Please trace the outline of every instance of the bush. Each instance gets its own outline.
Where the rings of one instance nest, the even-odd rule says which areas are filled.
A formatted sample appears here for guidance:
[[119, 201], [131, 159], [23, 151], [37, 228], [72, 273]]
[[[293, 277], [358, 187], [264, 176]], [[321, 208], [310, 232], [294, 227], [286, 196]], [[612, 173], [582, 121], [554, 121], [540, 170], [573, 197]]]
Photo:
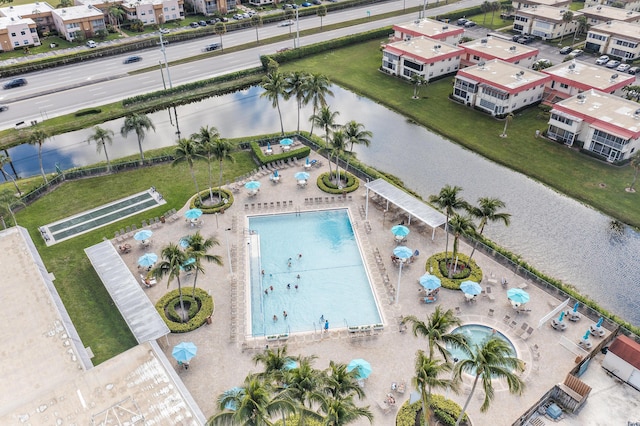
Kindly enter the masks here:
[[259, 161], [261, 165], [267, 164], [271, 162], [281, 160], [286, 161], [293, 158], [300, 159], [310, 156], [311, 149], [307, 146], [304, 146], [285, 152], [268, 156], [264, 154], [261, 147], [265, 145], [265, 141], [271, 143], [272, 145], [277, 144], [282, 137], [278, 136], [276, 138], [250, 142], [250, 148], [255, 158]]
[[[177, 296], [168, 302], [166, 311], [168, 318], [172, 321], [180, 323], [181, 322], [181, 318], [177, 311], [180, 306], [180, 300], [179, 296]], [[183, 302], [185, 306], [189, 306], [188, 313], [188, 318], [192, 318], [199, 310], [199, 301], [191, 296], [187, 295], [183, 293]]]
[[[200, 306], [199, 310], [188, 322], [182, 323], [178, 321], [174, 321], [168, 318], [165, 312], [176, 299], [179, 298], [179, 290], [177, 289], [171, 291], [164, 295], [155, 305], [157, 311], [168, 326], [172, 333], [183, 333], [195, 330], [201, 326], [206, 322], [207, 318], [211, 316], [213, 312], [214, 306], [212, 297], [204, 290], [200, 288], [195, 288], [195, 297], [197, 303], [191, 305]], [[183, 290], [183, 300], [190, 296], [192, 289], [184, 289]]]
[[212, 190], [213, 194], [218, 196], [221, 201], [215, 205], [209, 206], [203, 206], [200, 202], [200, 198], [208, 198], [210, 193], [208, 188], [199, 193], [200, 197], [196, 195], [190, 200], [190, 208], [198, 208], [205, 214], [224, 213], [225, 210], [232, 206], [234, 199], [232, 192], [222, 188], [213, 188]]
[[341, 180], [346, 180], [346, 186], [342, 188], [338, 188], [336, 184], [331, 181], [331, 178], [335, 176], [335, 172], [331, 172], [331, 177], [328, 172], [320, 175], [317, 179], [317, 184], [320, 189], [324, 192], [332, 194], [338, 194], [349, 193], [355, 191], [359, 188], [359, 179], [350, 173], [341, 170], [340, 173]]
[[[299, 426], [304, 424], [306, 426], [321, 426], [324, 424], [318, 420], [307, 418], [304, 419], [304, 423], [302, 423], [300, 416], [298, 414], [289, 416], [286, 420], [286, 425], [291, 426]], [[281, 418], [279, 420], [275, 422], [275, 426], [283, 426], [284, 424]]]
[[[444, 396], [436, 394], [431, 394], [431, 408], [439, 424], [443, 424], [449, 426], [454, 426], [457, 419], [461, 411], [461, 407], [453, 401], [445, 398]], [[412, 404], [406, 403], [402, 405], [396, 418], [396, 426], [416, 426], [416, 417], [422, 410], [422, 404], [420, 400]], [[420, 426], [425, 426], [424, 418], [421, 414], [419, 421]], [[463, 420], [463, 424], [468, 423], [468, 417], [465, 413]]]
[[89, 115], [99, 114], [103, 111], [101, 109], [97, 108], [88, 108], [90, 109], [85, 109], [77, 111], [75, 114], [75, 116], [79, 117]]
[[[427, 259], [425, 269], [434, 275], [438, 276], [441, 280], [443, 287], [453, 290], [459, 290], [460, 283], [463, 281], [468, 280], [474, 281], [479, 283], [482, 279], [483, 275], [481, 268], [479, 268], [475, 261], [471, 259], [467, 256], [461, 253], [457, 253], [458, 263], [466, 264], [467, 266], [463, 271], [456, 274], [450, 279], [448, 277], [448, 272], [444, 264], [445, 258], [445, 253], [437, 253]], [[449, 251], [446, 256], [450, 259], [453, 252]]]

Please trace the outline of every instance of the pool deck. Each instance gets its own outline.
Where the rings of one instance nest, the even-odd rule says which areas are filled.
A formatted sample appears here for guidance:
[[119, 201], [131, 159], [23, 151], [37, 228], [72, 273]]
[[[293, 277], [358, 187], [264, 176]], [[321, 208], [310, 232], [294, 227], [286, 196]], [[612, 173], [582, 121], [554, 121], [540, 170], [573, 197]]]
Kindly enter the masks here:
[[[271, 183], [268, 176], [261, 177], [262, 186], [257, 195], [249, 196], [244, 188], [235, 194], [235, 203], [224, 215], [204, 216], [204, 226], [195, 229], [184, 221], [185, 208], [178, 212], [179, 219], [167, 222], [153, 233], [151, 250], [157, 253], [169, 242], [177, 242], [183, 236], [199, 230], [204, 236], [217, 238], [220, 244], [211, 251], [224, 259], [224, 266], [205, 264], [206, 273], [199, 275], [197, 286], [211, 292], [215, 306], [212, 323], [185, 335], [173, 334], [158, 342], [170, 360], [173, 345], [183, 341], [193, 341], [198, 347], [198, 353], [187, 370], [173, 366], [207, 417], [217, 413], [216, 398], [225, 390], [240, 385], [248, 373], [260, 371], [261, 367], [254, 364], [252, 357], [267, 346], [287, 345], [289, 355], [316, 355], [315, 368], [327, 369], [330, 360], [347, 363], [354, 358], [365, 358], [374, 369], [365, 386], [366, 396], [361, 405], [369, 405], [375, 417], [373, 425], [393, 425], [393, 414], [384, 414], [378, 407], [393, 382], [407, 381], [407, 392], [395, 396], [399, 406], [410, 397], [416, 350], [426, 348], [425, 339], [412, 336], [411, 329], [401, 333], [399, 324], [402, 315], [416, 315], [424, 320], [439, 304], [446, 309], [459, 308], [462, 322], [485, 324], [501, 332], [511, 339], [526, 367], [522, 377], [527, 386], [523, 396], [510, 395], [504, 383], [495, 383], [496, 393], [488, 413], [479, 413], [483, 395], [478, 388], [470, 403], [468, 413], [475, 424], [510, 425], [529, 407], [536, 403], [551, 387], [565, 379], [581, 350], [575, 345], [593, 322], [586, 318], [576, 323], [569, 322], [566, 331], [558, 332], [545, 323], [538, 329], [538, 321], [562, 301], [536, 287], [477, 251], [473, 257], [488, 277], [493, 274], [499, 282], [492, 286], [493, 301], [489, 296], [477, 296], [478, 302], [465, 302], [462, 292], [441, 289], [437, 303], [423, 304], [418, 297], [418, 278], [425, 273], [424, 262], [431, 255], [445, 249], [445, 233], [438, 228], [432, 241], [430, 228], [412, 222], [405, 246], [421, 252], [416, 262], [403, 269], [398, 304], [389, 290], [398, 284], [398, 269], [392, 264], [390, 256], [396, 244], [389, 228], [403, 220], [401, 213], [386, 213], [371, 204], [366, 222], [364, 218], [365, 191], [364, 185], [346, 201], [317, 204], [305, 203], [305, 198], [326, 197], [314, 184], [317, 174], [328, 170], [327, 161], [321, 158], [325, 164], [321, 169], [311, 168], [309, 185], [301, 189], [292, 175], [303, 167], [282, 169], [280, 183]], [[331, 329], [325, 335], [321, 332], [290, 336], [288, 340], [268, 342], [263, 338], [245, 338], [245, 292], [247, 256], [246, 252], [246, 215], [323, 209], [329, 207], [348, 207], [382, 313], [385, 325], [384, 331], [370, 335], [350, 335], [347, 330]], [[526, 284], [532, 300], [526, 305], [532, 312], [516, 315], [499, 281], [504, 275], [511, 286]], [[146, 251], [131, 239], [134, 249], [123, 257], [137, 278], [136, 259]], [[152, 301], [157, 301], [168, 289], [164, 281], [145, 290]], [[460, 395], [446, 394], [462, 406], [471, 388], [471, 377], [466, 377]], [[524, 322], [536, 330], [527, 340], [520, 337]], [[183, 287], [186, 293], [193, 284], [193, 275], [184, 278]], [[472, 249], [461, 241], [460, 251], [468, 255]], [[382, 259], [384, 270], [376, 262], [376, 248]], [[257, 203], [267, 203], [267, 208], [258, 209]], [[278, 208], [275, 203], [284, 201], [288, 205]], [[370, 423], [365, 420], [354, 424], [365, 425]], [[599, 338], [592, 338], [595, 347]], [[385, 274], [390, 281], [385, 285]], [[505, 314], [511, 318], [504, 322]]]

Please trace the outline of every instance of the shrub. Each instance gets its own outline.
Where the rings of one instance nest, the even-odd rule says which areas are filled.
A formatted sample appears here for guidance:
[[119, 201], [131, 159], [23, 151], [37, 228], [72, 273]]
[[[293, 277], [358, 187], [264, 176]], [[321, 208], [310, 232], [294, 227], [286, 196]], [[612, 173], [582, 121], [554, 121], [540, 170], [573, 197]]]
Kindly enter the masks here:
[[[431, 406], [435, 415], [441, 423], [450, 426], [454, 426], [457, 419], [461, 411], [461, 407], [457, 403], [438, 394], [431, 394]], [[465, 413], [463, 419], [464, 424], [468, 421], [468, 417]]]
[[[197, 303], [191, 305], [200, 306], [199, 310], [189, 321], [184, 323], [173, 321], [167, 317], [165, 312], [169, 305], [179, 297], [179, 290], [177, 289], [171, 291], [164, 295], [155, 305], [157, 311], [173, 333], [185, 333], [196, 329], [203, 325], [213, 312], [214, 306], [212, 297], [204, 290], [200, 288], [195, 288], [195, 297]], [[192, 289], [183, 289], [183, 300], [190, 296]]]
[[[396, 420], [396, 426], [416, 426], [416, 417], [417, 413], [421, 410], [421, 401], [417, 401], [410, 405], [407, 400], [400, 408], [397, 415]], [[422, 417], [420, 420], [420, 425], [423, 426], [424, 424], [424, 420]]]
[[97, 114], [99, 114], [103, 111], [99, 108], [88, 108], [90, 109], [85, 109], [77, 111], [75, 114], [75, 116], [79, 117], [81, 116]]
[[[177, 296], [168, 302], [166, 311], [168, 318], [172, 321], [180, 323], [181, 322], [181, 318], [177, 311], [180, 306], [180, 300], [179, 296]], [[199, 302], [197, 298], [195, 299], [191, 296], [183, 293], [183, 302], [185, 306], [189, 306], [188, 313], [188, 318], [192, 318], [199, 310]]]
[[[304, 419], [304, 423], [301, 420], [300, 416], [298, 414], [289, 416], [286, 420], [286, 425], [293, 426], [299, 426], [304, 424], [305, 426], [321, 426], [324, 424], [318, 420], [307, 418]], [[275, 422], [275, 426], [283, 426], [284, 424], [281, 418], [279, 420]]]
[[[336, 184], [332, 182], [329, 173], [324, 173], [317, 177], [317, 184], [320, 189], [324, 192], [332, 194], [338, 194], [349, 193], [355, 191], [359, 188], [359, 179], [350, 173], [341, 170], [340, 172], [341, 180], [346, 180], [346, 186], [342, 188], [338, 188]], [[335, 176], [335, 172], [332, 172], [331, 178]]]
[[[444, 265], [445, 253], [437, 253], [427, 259], [425, 267], [431, 274], [438, 276], [441, 280], [443, 287], [453, 290], [459, 290], [460, 283], [465, 280], [471, 280], [479, 283], [482, 279], [483, 275], [481, 268], [479, 268], [475, 261], [471, 259], [467, 256], [461, 253], [457, 253], [458, 261], [459, 262], [467, 265], [463, 272], [456, 274], [450, 279], [448, 277], [448, 271]], [[447, 257], [451, 258], [451, 253], [449, 250]]]
[[[286, 161], [293, 158], [300, 159], [310, 156], [311, 149], [307, 146], [303, 146], [289, 151], [271, 155], [268, 156], [263, 153], [261, 147], [264, 146], [265, 141], [264, 139], [260, 141], [253, 141], [249, 143], [252, 152], [261, 165], [267, 164], [274, 161], [282, 160]], [[279, 143], [279, 140], [283, 138], [280, 136], [272, 139], [267, 139], [266, 141], [273, 145]]]
[[218, 196], [221, 201], [215, 205], [209, 206], [203, 206], [200, 202], [200, 198], [209, 198], [209, 188], [199, 192], [200, 197], [197, 194], [190, 200], [190, 208], [198, 208], [205, 214], [224, 213], [225, 210], [232, 206], [234, 199], [231, 191], [221, 188], [213, 188], [212, 190], [213, 194]]

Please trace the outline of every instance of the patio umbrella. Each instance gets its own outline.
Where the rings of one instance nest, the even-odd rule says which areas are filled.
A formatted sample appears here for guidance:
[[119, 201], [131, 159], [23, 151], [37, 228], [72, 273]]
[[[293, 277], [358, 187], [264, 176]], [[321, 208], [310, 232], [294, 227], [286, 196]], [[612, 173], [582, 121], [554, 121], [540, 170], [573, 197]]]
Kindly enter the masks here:
[[157, 262], [158, 258], [158, 256], [154, 253], [145, 253], [145, 254], [140, 257], [139, 256], [138, 263], [139, 265], [145, 267], [149, 267], [153, 265]]
[[441, 287], [441, 281], [437, 276], [429, 274], [424, 274], [424, 275], [420, 277], [419, 282], [425, 289], [430, 290], [434, 290], [440, 287]]
[[401, 225], [396, 225], [391, 228], [391, 232], [392, 232], [394, 236], [401, 237], [406, 237], [410, 232], [409, 228], [405, 226]]
[[401, 259], [408, 259], [413, 255], [413, 251], [405, 246], [397, 246], [393, 251], [394, 255]]
[[465, 294], [476, 295], [480, 294], [482, 292], [482, 288], [478, 283], [468, 280], [467, 281], [463, 281], [460, 285], [460, 290], [462, 290]]
[[278, 171], [277, 169], [273, 171], [275, 172], [273, 173], [274, 177], [278, 177]]
[[197, 353], [197, 347], [191, 342], [181, 342], [173, 348], [172, 352], [172, 356], [179, 362], [186, 363], [190, 361]]
[[589, 337], [591, 333], [591, 331], [590, 330], [586, 330], [586, 332], [582, 339], [586, 341], [586, 339], [587, 341]]
[[185, 212], [185, 217], [190, 220], [197, 219], [203, 214], [202, 210], [195, 208], [194, 209], [190, 209]]
[[134, 236], [134, 239], [137, 241], [143, 241], [148, 239], [152, 236], [153, 232], [151, 230], [147, 230], [146, 229], [138, 231]]
[[305, 172], [297, 172], [294, 176], [296, 180], [305, 180], [309, 179], [310, 176], [309, 173]]
[[603, 317], [600, 317], [598, 321], [595, 326], [596, 327], [598, 328], [601, 327], [604, 319]]
[[259, 181], [250, 181], [244, 184], [245, 188], [249, 190], [256, 190], [260, 188], [261, 184]]
[[268, 151], [272, 150], [270, 143], [268, 141], [267, 145], [267, 149]]
[[283, 368], [286, 370], [291, 370], [297, 368], [298, 368], [298, 362], [293, 359], [289, 358], [284, 364]]
[[244, 388], [238, 387], [234, 387], [227, 390], [222, 394], [222, 399], [228, 399], [227, 403], [226, 403], [224, 408], [230, 411], [234, 411], [237, 409], [237, 405], [236, 400], [243, 397], [245, 392]]
[[285, 138], [285, 139], [280, 140], [280, 145], [287, 146], [291, 146], [293, 144], [293, 140], [289, 138]]
[[530, 298], [529, 294], [525, 291], [518, 288], [512, 288], [507, 291], [507, 297], [512, 301], [518, 303], [527, 303], [530, 299]]
[[574, 304], [573, 311], [574, 313], [577, 312], [577, 311], [579, 307], [579, 302], [577, 302]]
[[348, 363], [347, 368], [347, 372], [352, 372], [350, 371], [356, 370], [356, 379], [365, 379], [369, 377], [372, 371], [371, 365], [367, 361], [363, 359], [353, 359]]
[[558, 319], [558, 322], [562, 322], [565, 315], [565, 314], [564, 310], [563, 313], [562, 311]]
[[188, 247], [189, 245], [189, 236], [183, 236], [179, 241], [179, 243], [180, 247], [184, 249]]
[[310, 165], [310, 161], [308, 156], [306, 159], [306, 163], [304, 163], [308, 166]]

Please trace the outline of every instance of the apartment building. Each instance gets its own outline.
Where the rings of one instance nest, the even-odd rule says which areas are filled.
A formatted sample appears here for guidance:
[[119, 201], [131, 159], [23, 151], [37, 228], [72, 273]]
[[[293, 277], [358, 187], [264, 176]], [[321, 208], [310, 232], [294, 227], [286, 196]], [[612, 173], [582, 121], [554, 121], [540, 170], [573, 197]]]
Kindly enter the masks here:
[[539, 37], [545, 40], [549, 40], [559, 38], [575, 32], [578, 27], [577, 18], [582, 15], [580, 12], [573, 12], [573, 20], [570, 22], [563, 22], [563, 16], [568, 9], [542, 5], [538, 5], [525, 9], [521, 9], [515, 12], [514, 23], [513, 27], [514, 31]]
[[429, 81], [448, 74], [454, 74], [460, 67], [460, 58], [464, 51], [460, 48], [443, 42], [425, 37], [417, 37], [404, 41], [399, 41], [387, 44], [383, 49], [382, 70], [390, 74], [409, 79], [415, 74], [419, 74]]
[[609, 55], [627, 61], [631, 61], [640, 57], [640, 24], [614, 20], [591, 27], [588, 32], [585, 46], [585, 50]]
[[471, 66], [483, 61], [487, 62], [496, 59], [522, 66], [529, 69], [538, 58], [539, 49], [497, 37], [489, 36], [458, 45], [464, 49], [461, 61], [461, 66]]
[[399, 24], [396, 24], [392, 27], [394, 32], [391, 38], [391, 41], [409, 40], [418, 37], [426, 37], [453, 45], [457, 45], [464, 33], [464, 29], [454, 25], [431, 19], [425, 18]]

